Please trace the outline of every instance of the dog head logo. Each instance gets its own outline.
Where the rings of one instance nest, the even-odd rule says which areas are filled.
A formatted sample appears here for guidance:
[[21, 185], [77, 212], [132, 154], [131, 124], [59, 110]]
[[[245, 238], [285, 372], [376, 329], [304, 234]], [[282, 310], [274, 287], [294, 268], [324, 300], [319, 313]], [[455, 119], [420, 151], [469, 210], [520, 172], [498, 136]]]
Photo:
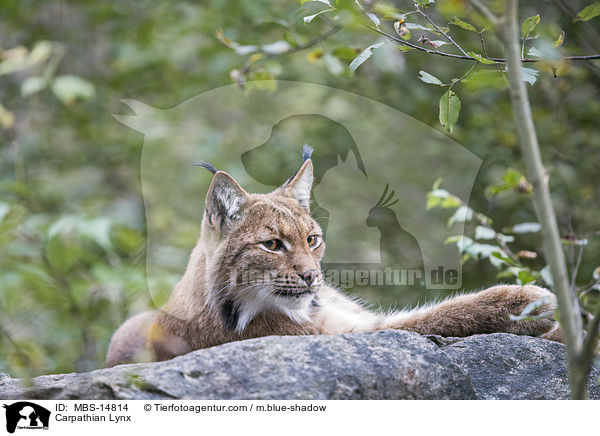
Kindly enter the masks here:
[[17, 428], [22, 429], [48, 429], [50, 416], [51, 412], [45, 408], [34, 403], [24, 401], [11, 404], [12, 405], [4, 405], [6, 417], [6, 428], [9, 433], [14, 433]]
[[[146, 216], [147, 233], [146, 270], [150, 295], [160, 306], [166, 290], [171, 290], [177, 281], [165, 282], [165, 270], [174, 278], [182, 275], [200, 230], [204, 195], [211, 181], [211, 173], [199, 171], [192, 164], [202, 158], [229, 172], [247, 192], [266, 193], [280, 185], [297, 168], [300, 147], [306, 143], [314, 148], [314, 174], [312, 214], [322, 227], [327, 245], [323, 268], [341, 273], [366, 270], [419, 271], [427, 289], [460, 289], [461, 253], [454, 245], [444, 243], [449, 237], [463, 234], [464, 221], [447, 226], [447, 213], [427, 210], [427, 195], [436, 181], [442, 179], [445, 189], [461, 198], [468, 199], [482, 160], [440, 132], [388, 106], [345, 91], [309, 83], [277, 81], [270, 90], [255, 89], [244, 93], [236, 84], [209, 90], [169, 109], [157, 109], [135, 100], [122, 100], [134, 114], [114, 115], [118, 121], [144, 134], [140, 171]], [[437, 280], [437, 271], [454, 271], [459, 280]]]

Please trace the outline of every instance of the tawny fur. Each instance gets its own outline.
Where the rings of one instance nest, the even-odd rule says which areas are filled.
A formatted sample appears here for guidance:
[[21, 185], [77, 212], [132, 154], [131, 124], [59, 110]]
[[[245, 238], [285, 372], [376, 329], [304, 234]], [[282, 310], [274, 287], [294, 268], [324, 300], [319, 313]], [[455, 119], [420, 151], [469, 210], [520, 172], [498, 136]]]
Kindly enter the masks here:
[[[536, 286], [499, 285], [477, 293], [458, 296], [435, 305], [402, 312], [384, 313], [371, 311], [324, 282], [320, 267], [325, 247], [324, 241], [312, 248], [306, 240], [311, 236], [321, 237], [321, 229], [310, 215], [308, 204], [312, 182], [312, 164], [309, 158], [294, 177], [271, 194], [248, 194], [226, 173], [216, 172], [208, 191], [200, 238], [190, 257], [187, 269], [165, 306], [160, 311], [146, 312], [130, 319], [115, 332], [107, 355], [106, 366], [143, 360], [165, 360], [194, 350], [240, 340], [271, 335], [292, 335], [337, 334], [395, 328], [426, 334], [461, 337], [482, 333], [505, 332], [523, 335], [540, 336], [560, 342], [560, 331], [552, 317], [531, 321], [510, 321], [509, 314], [519, 315], [528, 304], [550, 295], [549, 291]], [[250, 269], [260, 272], [272, 272], [272, 277], [246, 280], [241, 276]], [[270, 251], [265, 248], [264, 241], [281, 240], [285, 250]], [[555, 306], [548, 304], [537, 309], [535, 313], [551, 311]], [[312, 283], [302, 279], [312, 272]]]

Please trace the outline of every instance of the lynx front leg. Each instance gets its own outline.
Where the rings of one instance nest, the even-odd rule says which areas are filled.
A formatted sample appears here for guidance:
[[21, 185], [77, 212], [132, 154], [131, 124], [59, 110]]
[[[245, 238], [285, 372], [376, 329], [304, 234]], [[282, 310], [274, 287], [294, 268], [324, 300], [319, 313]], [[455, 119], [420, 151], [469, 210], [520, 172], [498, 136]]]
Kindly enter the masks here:
[[[407, 313], [395, 315], [389, 318], [386, 323], [388, 328], [397, 328], [416, 332], [422, 334], [430, 334], [462, 337], [476, 334], [500, 332], [534, 336], [541, 336], [551, 340], [560, 341], [560, 332], [553, 317], [527, 321], [510, 321], [509, 314], [518, 315], [530, 303], [552, 294], [545, 289], [535, 286], [499, 285], [477, 293], [464, 295], [447, 300], [433, 307], [418, 309]], [[553, 310], [554, 304], [546, 304], [537, 309], [533, 314], [539, 314]]]

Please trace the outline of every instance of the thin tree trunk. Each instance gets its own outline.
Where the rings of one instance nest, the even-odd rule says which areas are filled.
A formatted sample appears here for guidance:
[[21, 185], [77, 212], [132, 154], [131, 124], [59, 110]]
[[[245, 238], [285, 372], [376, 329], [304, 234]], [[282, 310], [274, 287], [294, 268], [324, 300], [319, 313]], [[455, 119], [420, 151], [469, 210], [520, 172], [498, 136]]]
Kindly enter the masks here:
[[543, 248], [554, 282], [554, 290], [558, 299], [560, 321], [563, 337], [567, 350], [569, 379], [572, 399], [583, 399], [587, 397], [587, 372], [578, 364], [582, 346], [583, 332], [578, 301], [570, 290], [565, 260], [555, 214], [547, 183], [547, 175], [542, 163], [525, 82], [522, 79], [522, 67], [520, 59], [520, 28], [517, 13], [519, 0], [507, 0], [507, 25], [503, 33], [508, 64], [508, 75], [513, 109], [528, 179], [533, 186], [532, 195], [538, 219], [542, 226]]

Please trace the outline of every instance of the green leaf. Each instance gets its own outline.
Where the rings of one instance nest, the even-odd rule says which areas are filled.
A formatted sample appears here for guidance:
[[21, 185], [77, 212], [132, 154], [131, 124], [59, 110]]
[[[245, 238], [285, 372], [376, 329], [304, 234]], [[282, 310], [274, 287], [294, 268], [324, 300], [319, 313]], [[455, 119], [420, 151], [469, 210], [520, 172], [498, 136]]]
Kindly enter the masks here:
[[133, 254], [136, 250], [140, 248], [143, 242], [143, 238], [141, 234], [138, 230], [123, 226], [113, 226], [110, 233], [110, 239], [114, 246], [121, 252], [128, 254]]
[[493, 254], [500, 251], [500, 248], [494, 245], [488, 244], [473, 243], [465, 248], [465, 251], [473, 258], [489, 259]]
[[11, 209], [9, 204], [8, 203], [0, 202], [0, 222], [1, 224], [5, 217], [8, 213], [9, 213]]
[[595, 17], [600, 15], [600, 2], [594, 2], [586, 7], [578, 13], [574, 19], [574, 21], [587, 21]]
[[445, 245], [452, 243], [456, 243], [462, 239], [460, 238], [464, 237], [460, 235], [455, 235], [453, 236], [447, 237], [445, 241], [444, 242]]
[[77, 224], [77, 229], [80, 235], [90, 239], [107, 251], [108, 251], [113, 247], [110, 238], [110, 234], [112, 223], [110, 219], [106, 217], [98, 217], [93, 219], [83, 220], [79, 220]]
[[431, 3], [435, 3], [435, 0], [417, 0], [416, 3], [419, 7], [426, 8], [428, 8], [429, 7]]
[[447, 223], [448, 228], [455, 223], [466, 222], [471, 220], [473, 216], [473, 210], [466, 206], [460, 206], [455, 212], [449, 219]]
[[474, 91], [482, 89], [503, 89], [507, 87], [507, 84], [505, 76], [502, 72], [495, 70], [482, 69], [474, 71], [466, 77], [463, 81], [469, 91]]
[[77, 76], [71, 75], [65, 75], [55, 78], [52, 84], [52, 90], [58, 99], [62, 101], [63, 103], [68, 105], [73, 103], [77, 100], [87, 100], [94, 96], [95, 90], [93, 84]]
[[405, 18], [404, 14], [400, 13], [398, 9], [393, 5], [389, 3], [383, 2], [372, 2], [373, 11], [381, 16], [385, 20], [390, 20], [394, 19], [399, 20]]
[[509, 267], [497, 273], [496, 278], [499, 279], [509, 278], [518, 277], [518, 272], [519, 274], [520, 269], [516, 267]]
[[371, 13], [367, 13], [368, 18], [374, 23], [377, 28], [380, 24], [381, 23], [379, 19], [375, 14]]
[[312, 63], [316, 62], [317, 60], [322, 58], [325, 54], [323, 48], [318, 47], [310, 51], [307, 55], [307, 60]]
[[511, 232], [514, 233], [518, 234], [529, 233], [535, 233], [539, 232], [542, 228], [541, 224], [540, 224], [536, 222], [528, 222], [524, 223], [521, 223], [516, 225], [512, 227]]
[[429, 210], [441, 204], [442, 200], [441, 198], [433, 196], [428, 193], [427, 198], [426, 206], [426, 210]]
[[511, 189], [511, 187], [506, 184], [502, 184], [498, 185], [492, 185], [487, 187], [485, 191], [485, 194], [487, 198], [491, 198], [501, 192], [506, 191]]
[[443, 189], [435, 189], [428, 194], [431, 194], [433, 196], [440, 198], [446, 198], [450, 196], [449, 192]]
[[24, 97], [37, 93], [46, 88], [48, 84], [48, 78], [41, 76], [32, 76], [27, 78], [22, 82], [21, 87], [21, 95]]
[[48, 41], [38, 41], [35, 45], [29, 55], [29, 59], [31, 63], [35, 64], [36, 63], [41, 63], [46, 61], [50, 58], [52, 51], [53, 46], [52, 42]]
[[554, 285], [553, 279], [551, 274], [549, 265], [546, 265], [540, 272], [541, 279], [549, 285], [552, 286]]
[[461, 203], [460, 202], [458, 198], [454, 196], [450, 196], [442, 200], [441, 206], [442, 208], [447, 209], [451, 209], [459, 207]]
[[341, 75], [346, 69], [345, 64], [341, 62], [338, 58], [333, 56], [327, 53], [323, 58], [324, 63], [329, 72], [335, 76]]
[[305, 24], [309, 24], [312, 20], [318, 16], [327, 12], [330, 12], [336, 9], [326, 9], [324, 10], [319, 12], [312, 15], [306, 16], [303, 19], [303, 20]]
[[56, 232], [50, 228], [48, 233], [48, 237], [45, 248], [45, 255], [52, 268], [59, 273], [63, 274], [69, 271], [79, 258], [80, 250], [80, 246], [79, 241], [74, 232], [74, 229], [62, 229]]
[[522, 67], [523, 77], [523, 81], [530, 83], [532, 86], [537, 81], [537, 77], [540, 73], [536, 70], [531, 68]]
[[501, 233], [496, 233], [496, 238], [506, 243], [510, 242], [514, 242], [514, 236], [506, 235], [505, 235]]
[[419, 72], [420, 76], [418, 78], [423, 82], [442, 86], [443, 84], [439, 79], [432, 75], [422, 70]]
[[450, 24], [457, 26], [463, 29], [475, 32], [477, 32], [476, 28], [472, 25], [467, 22], [464, 21], [455, 16], [449, 23]]
[[500, 250], [500, 251], [492, 253], [490, 260], [492, 263], [492, 258], [497, 259], [498, 259], [502, 262], [508, 264], [512, 266], [517, 266], [517, 265], [514, 260], [507, 256], [504, 252]]
[[440, 182], [441, 184], [441, 179], [438, 179], [434, 184], [434, 189], [427, 193], [427, 202], [426, 209], [428, 210], [441, 205], [442, 208], [454, 208], [460, 206], [460, 200], [456, 197], [452, 195], [447, 191], [442, 189], [436, 189]]
[[563, 31], [562, 29], [561, 32], [554, 44], [554, 47], [557, 48], [561, 47], [564, 41], [565, 33], [564, 29]]
[[518, 275], [519, 280], [524, 284], [526, 284], [537, 281], [537, 277], [530, 273], [529, 271], [525, 270], [521, 270], [518, 274]]
[[383, 41], [372, 45], [368, 47], [355, 58], [351, 63], [349, 67], [351, 71], [354, 71], [367, 60], [372, 56], [372, 50], [381, 47], [387, 41]]
[[477, 226], [475, 230], [475, 239], [483, 239], [487, 240], [494, 239], [496, 236], [496, 232], [493, 230], [487, 227], [483, 226]]
[[360, 52], [360, 49], [353, 48], [349, 47], [338, 47], [334, 49], [333, 49], [331, 53], [334, 56], [340, 59], [345, 60], [351, 60], [355, 58]]
[[509, 168], [503, 176], [503, 181], [507, 184], [512, 188], [513, 188], [517, 187], [521, 180], [523, 176], [520, 172], [514, 169], [510, 168]]
[[445, 244], [456, 243], [457, 247], [461, 253], [462, 252], [465, 251], [467, 247], [468, 247], [473, 244], [474, 241], [470, 238], [466, 236], [458, 235], [454, 236], [451, 236], [446, 239], [444, 243]]
[[[435, 28], [433, 27], [424, 26], [420, 24], [414, 23], [405, 22], [404, 25], [407, 29], [422, 30], [430, 32], [438, 35], [442, 35], [442, 33]], [[449, 28], [441, 26], [437, 26], [444, 32], [448, 32]]]
[[476, 53], [471, 51], [472, 52], [468, 52], [469, 56], [473, 57], [474, 59], [483, 64], [495, 64], [496, 62], [490, 59], [485, 58], [479, 54]]
[[523, 38], [527, 38], [534, 30], [540, 22], [540, 18], [539, 14], [534, 16], [530, 17], [525, 20], [522, 25], [521, 32]]
[[274, 55], [281, 54], [285, 53], [291, 49], [291, 45], [286, 41], [280, 40], [269, 44], [262, 45], [261, 50], [265, 53], [270, 55]]
[[441, 124], [447, 131], [451, 133], [458, 119], [461, 106], [460, 100], [456, 94], [450, 88], [441, 98], [439, 104], [439, 120]]

